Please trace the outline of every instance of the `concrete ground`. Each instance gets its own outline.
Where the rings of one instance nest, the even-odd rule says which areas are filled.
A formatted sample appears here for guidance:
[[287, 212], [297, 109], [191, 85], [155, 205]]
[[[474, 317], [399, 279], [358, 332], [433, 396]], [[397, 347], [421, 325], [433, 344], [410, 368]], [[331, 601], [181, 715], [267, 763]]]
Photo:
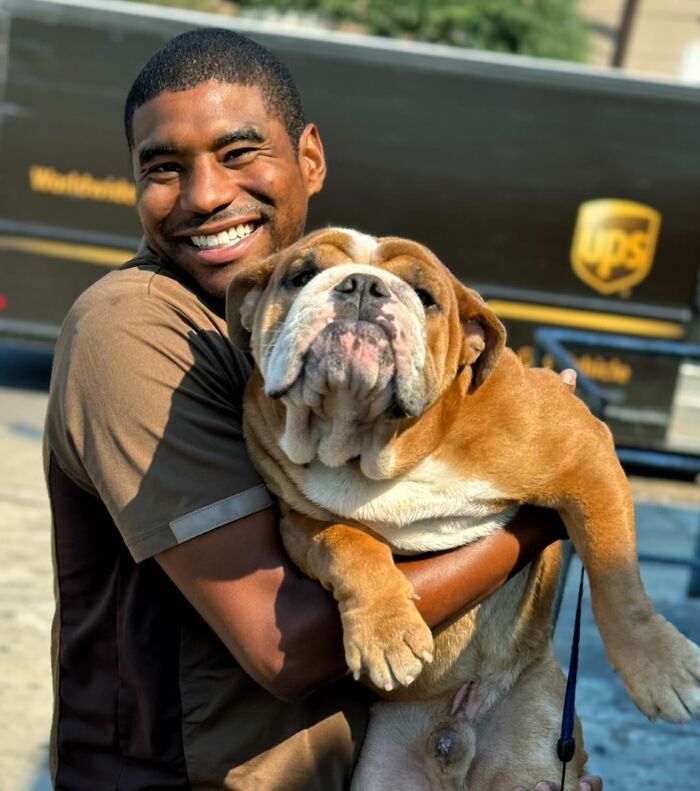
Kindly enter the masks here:
[[53, 603], [50, 539], [50, 518], [41, 465], [41, 437], [47, 394], [39, 388], [47, 382], [47, 356], [17, 357], [0, 353], [0, 385], [14, 385], [0, 387], [0, 721], [0, 790], [21, 791], [35, 787], [35, 778], [45, 761], [51, 713], [51, 688], [49, 640]]
[[[53, 605], [48, 507], [41, 468], [41, 433], [46, 400], [45, 389], [48, 379], [48, 359], [39, 355], [28, 358], [0, 353], [0, 624], [0, 791], [44, 791], [49, 788], [45, 764], [51, 709], [49, 638]], [[633, 707], [619, 681], [608, 666], [587, 606], [584, 612], [577, 708], [584, 722], [591, 769], [604, 775], [607, 791], [665, 790], [700, 787], [697, 777], [700, 723], [683, 726], [647, 722]], [[640, 552], [689, 556], [700, 531], [700, 493], [695, 485], [634, 478]], [[689, 573], [682, 568], [646, 563], [641, 567], [647, 588], [659, 609], [676, 623], [682, 631], [700, 643], [700, 600], [688, 600], [685, 595]], [[555, 645], [567, 666], [577, 574], [570, 574]]]
[[[590, 756], [589, 767], [604, 777], [606, 791], [699, 789], [698, 758], [700, 746], [700, 720], [684, 726], [661, 722], [650, 723], [634, 706], [626, 693], [619, 677], [610, 670], [590, 609], [590, 599], [586, 590], [581, 629], [581, 649], [576, 701], [578, 713], [584, 725], [585, 744]], [[681, 556], [692, 554], [700, 529], [700, 502], [696, 486], [672, 484], [636, 479], [633, 483], [635, 491], [637, 527], [640, 553]], [[657, 608], [687, 636], [700, 644], [700, 599], [689, 599], [686, 595], [690, 572], [682, 567], [645, 562], [641, 566], [645, 586]], [[568, 666], [580, 567], [576, 559], [569, 574], [562, 610], [555, 635], [555, 645], [565, 670]]]

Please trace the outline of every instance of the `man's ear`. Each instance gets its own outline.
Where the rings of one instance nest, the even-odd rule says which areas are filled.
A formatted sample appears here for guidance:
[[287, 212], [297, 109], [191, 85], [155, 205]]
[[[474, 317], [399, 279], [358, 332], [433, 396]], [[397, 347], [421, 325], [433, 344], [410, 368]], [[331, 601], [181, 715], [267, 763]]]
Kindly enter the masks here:
[[483, 384], [495, 369], [505, 346], [506, 332], [502, 323], [477, 292], [462, 285], [455, 277], [451, 275], [458, 303], [458, 309], [464, 335], [459, 362], [460, 366], [471, 365], [474, 371], [472, 382], [477, 386]]
[[227, 288], [226, 297], [226, 317], [228, 328], [229, 338], [232, 344], [243, 351], [249, 351], [255, 310], [279, 259], [279, 255], [273, 255], [257, 263], [237, 270]]
[[304, 181], [308, 198], [315, 195], [322, 189], [326, 174], [326, 164], [323, 146], [318, 129], [314, 124], [308, 124], [301, 134], [298, 147], [298, 161]]

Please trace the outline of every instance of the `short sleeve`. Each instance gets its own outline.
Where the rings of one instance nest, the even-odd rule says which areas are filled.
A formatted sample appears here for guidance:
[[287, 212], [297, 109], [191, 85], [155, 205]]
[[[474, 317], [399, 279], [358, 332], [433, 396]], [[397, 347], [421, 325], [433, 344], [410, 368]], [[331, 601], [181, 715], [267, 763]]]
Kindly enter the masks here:
[[[242, 396], [250, 368], [247, 358], [228, 344], [223, 320], [205, 309], [183, 286], [161, 277], [157, 289], [150, 274], [147, 288], [143, 282], [145, 274], [117, 273], [108, 276], [117, 280], [90, 291], [75, 305], [62, 330], [56, 352], [47, 423], [47, 441], [58, 462], [77, 483], [93, 491], [104, 502], [136, 562], [217, 527], [268, 507], [273, 502], [247, 455], [242, 430]], [[163, 297], [163, 281], [172, 298]]]

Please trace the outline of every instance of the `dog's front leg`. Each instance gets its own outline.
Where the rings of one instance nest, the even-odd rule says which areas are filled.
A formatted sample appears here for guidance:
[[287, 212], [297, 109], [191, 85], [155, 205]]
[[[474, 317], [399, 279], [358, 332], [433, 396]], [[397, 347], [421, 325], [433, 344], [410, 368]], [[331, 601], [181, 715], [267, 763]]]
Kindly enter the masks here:
[[592, 607], [612, 666], [619, 671], [630, 695], [640, 710], [651, 719], [658, 717], [674, 722], [682, 722], [700, 714], [700, 649], [657, 612], [644, 591], [637, 559], [632, 496], [623, 472], [615, 461], [604, 470], [604, 474], [580, 472], [580, 492], [561, 509], [565, 524], [590, 578]]
[[376, 687], [387, 691], [410, 684], [422, 670], [424, 662], [432, 660], [433, 645], [431, 632], [414, 605], [415, 594], [412, 585], [394, 564], [389, 547], [362, 530], [345, 524], [321, 522], [288, 510], [282, 518], [282, 535], [286, 550], [294, 562], [309, 576], [316, 579], [333, 594], [338, 603], [343, 627], [345, 655], [348, 666], [356, 678], [364, 673]]

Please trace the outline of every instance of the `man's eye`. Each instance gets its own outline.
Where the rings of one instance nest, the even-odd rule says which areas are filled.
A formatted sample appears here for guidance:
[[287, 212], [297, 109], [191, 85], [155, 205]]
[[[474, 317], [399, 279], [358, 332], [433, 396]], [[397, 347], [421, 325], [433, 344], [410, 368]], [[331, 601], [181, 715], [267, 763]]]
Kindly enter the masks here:
[[182, 167], [178, 164], [173, 162], [164, 162], [153, 166], [148, 170], [148, 174], [161, 174], [178, 173], [182, 171]]
[[420, 288], [413, 289], [426, 310], [431, 307], [438, 306], [434, 299], [431, 293], [424, 289]]
[[295, 288], [302, 288], [310, 282], [316, 274], [316, 272], [309, 270], [305, 270], [300, 272], [288, 281], [290, 285]]
[[243, 147], [241, 148], [233, 149], [227, 152], [224, 157], [224, 161], [236, 161], [249, 158], [247, 156], [254, 153], [257, 149], [250, 147]]

